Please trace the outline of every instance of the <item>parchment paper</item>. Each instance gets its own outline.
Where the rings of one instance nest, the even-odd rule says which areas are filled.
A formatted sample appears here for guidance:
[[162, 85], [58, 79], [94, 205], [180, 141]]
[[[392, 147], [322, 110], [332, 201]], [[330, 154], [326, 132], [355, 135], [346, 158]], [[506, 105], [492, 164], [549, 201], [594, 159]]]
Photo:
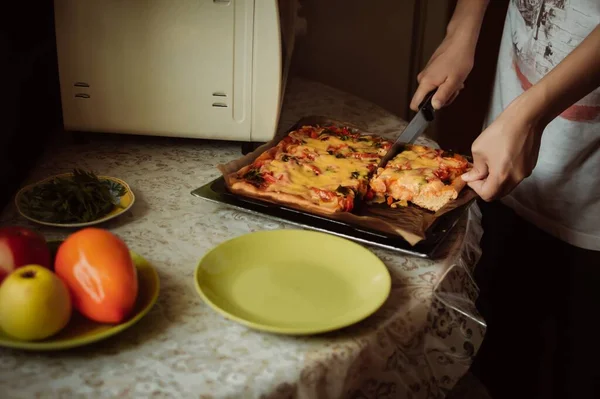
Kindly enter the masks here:
[[[400, 236], [413, 246], [425, 238], [427, 230], [441, 215], [466, 204], [475, 199], [476, 193], [467, 186], [461, 192], [456, 200], [452, 201], [443, 208], [434, 213], [410, 204], [405, 207], [392, 208], [384, 204], [374, 204], [360, 203], [352, 213], [345, 212], [331, 215], [330, 214], [311, 212], [330, 219], [341, 221], [372, 230]], [[303, 126], [312, 125], [344, 126], [355, 132], [363, 134], [373, 134], [360, 129], [353, 124], [334, 120], [320, 116], [304, 117], [289, 129], [278, 134], [269, 142], [261, 146], [254, 151], [239, 159], [217, 166], [223, 175], [229, 190], [230, 184], [228, 176], [254, 161], [263, 152], [275, 146], [290, 132]], [[303, 208], [285, 204], [286, 207], [293, 208], [306, 212]], [[276, 202], [263, 199], [255, 196], [255, 199], [276, 204]]]

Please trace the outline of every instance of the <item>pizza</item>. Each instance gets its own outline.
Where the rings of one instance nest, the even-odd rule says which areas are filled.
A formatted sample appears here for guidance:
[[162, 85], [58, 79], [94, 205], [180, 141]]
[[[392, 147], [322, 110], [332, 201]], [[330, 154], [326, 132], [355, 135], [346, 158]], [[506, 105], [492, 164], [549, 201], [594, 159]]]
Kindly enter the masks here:
[[375, 202], [387, 202], [391, 207], [405, 206], [410, 202], [420, 207], [436, 212], [452, 200], [456, 199], [466, 183], [461, 179], [461, 175], [470, 169], [470, 164], [464, 156], [451, 152], [419, 145], [406, 145], [402, 151], [388, 162], [384, 168], [379, 168], [376, 174], [370, 181], [368, 200]]
[[330, 214], [341, 212], [351, 212], [359, 199], [370, 202], [387, 203], [390, 207], [406, 206], [410, 203], [431, 211], [436, 211], [458, 196], [465, 184], [459, 176], [468, 170], [469, 164], [463, 156], [445, 151], [418, 145], [408, 145], [383, 168], [376, 169], [380, 161], [392, 146], [392, 142], [377, 135], [359, 134], [342, 126], [301, 126], [287, 134], [277, 145], [265, 151], [250, 164], [227, 176], [230, 192], [283, 204], [294, 205], [311, 212]]
[[228, 176], [230, 190], [235, 193], [291, 205], [296, 205], [311, 211], [328, 214], [339, 212], [350, 212], [355, 206], [357, 200], [364, 198], [369, 189], [369, 182], [376, 171], [378, 163], [392, 145], [390, 141], [375, 135], [362, 135], [352, 131], [345, 127], [329, 126], [304, 126], [289, 133], [275, 146], [265, 151], [250, 164]]

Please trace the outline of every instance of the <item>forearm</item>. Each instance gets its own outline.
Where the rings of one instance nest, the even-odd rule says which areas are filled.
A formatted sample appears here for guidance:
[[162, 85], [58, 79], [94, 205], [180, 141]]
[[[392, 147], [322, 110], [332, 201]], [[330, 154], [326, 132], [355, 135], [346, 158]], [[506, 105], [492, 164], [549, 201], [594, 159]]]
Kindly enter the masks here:
[[485, 12], [490, 0], [458, 0], [456, 7], [447, 28], [447, 35], [431, 57], [424, 69], [417, 77], [419, 84], [410, 104], [410, 108], [415, 111], [427, 93], [437, 88], [436, 92], [431, 101], [433, 108], [438, 109], [452, 102], [464, 85], [466, 79], [473, 67], [475, 51]]
[[535, 121], [545, 125], [551, 121], [576, 102], [600, 86], [600, 25], [598, 25], [577, 47], [544, 77], [523, 94], [521, 104]]
[[451, 38], [456, 41], [472, 48], [474, 53], [477, 42], [486, 10], [490, 0], [458, 0], [455, 10], [447, 28], [447, 37]]

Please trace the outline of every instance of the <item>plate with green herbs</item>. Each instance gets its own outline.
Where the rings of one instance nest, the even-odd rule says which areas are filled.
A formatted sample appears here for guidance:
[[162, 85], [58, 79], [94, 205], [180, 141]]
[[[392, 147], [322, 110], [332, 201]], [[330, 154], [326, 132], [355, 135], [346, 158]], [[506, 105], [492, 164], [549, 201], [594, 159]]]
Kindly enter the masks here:
[[124, 213], [131, 208], [135, 201], [135, 196], [127, 183], [120, 179], [107, 176], [98, 176], [92, 172], [76, 169], [72, 173], [68, 173], [52, 176], [23, 188], [16, 194], [15, 201], [18, 212], [27, 219], [40, 224], [58, 227], [83, 227], [103, 223]]

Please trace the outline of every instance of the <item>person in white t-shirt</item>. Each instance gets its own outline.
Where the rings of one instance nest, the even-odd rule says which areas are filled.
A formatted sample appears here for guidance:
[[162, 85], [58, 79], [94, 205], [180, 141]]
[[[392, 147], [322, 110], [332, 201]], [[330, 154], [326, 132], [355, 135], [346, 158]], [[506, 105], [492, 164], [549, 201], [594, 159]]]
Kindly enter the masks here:
[[[510, 0], [501, 43], [490, 107], [483, 130], [472, 146], [474, 168], [462, 177], [479, 195], [483, 218], [482, 257], [475, 270], [475, 278], [480, 287], [479, 309], [489, 328], [472, 370], [486, 385], [494, 398], [511, 397], [536, 398], [547, 394], [557, 398], [600, 398], [600, 352], [594, 327], [600, 292], [600, 0]], [[438, 88], [432, 103], [436, 109], [449, 105], [459, 93], [473, 66], [474, 54], [488, 0], [459, 0], [443, 41], [418, 77], [419, 85], [411, 104], [413, 111], [429, 90]]]

